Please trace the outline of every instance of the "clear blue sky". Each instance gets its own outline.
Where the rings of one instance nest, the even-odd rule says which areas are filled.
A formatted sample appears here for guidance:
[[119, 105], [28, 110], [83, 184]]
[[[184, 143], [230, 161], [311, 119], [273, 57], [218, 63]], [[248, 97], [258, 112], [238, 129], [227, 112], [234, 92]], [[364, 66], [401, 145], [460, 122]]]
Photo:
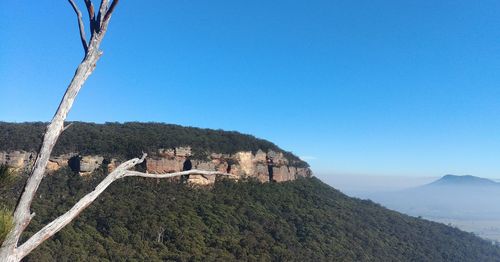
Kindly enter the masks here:
[[[132, 1], [122, 0], [117, 8], [102, 48], [105, 53], [75, 104], [69, 120], [101, 122], [110, 121], [153, 121], [240, 131], [270, 140], [308, 160], [318, 174], [335, 174], [437, 176], [450, 173], [500, 178], [500, 2], [496, 0], [472, 1], [295, 1], [285, 0], [263, 1]], [[75, 15], [66, 0], [21, 1], [3, 0], [0, 4], [0, 88], [1, 92], [0, 121], [49, 121], [82, 55]]]

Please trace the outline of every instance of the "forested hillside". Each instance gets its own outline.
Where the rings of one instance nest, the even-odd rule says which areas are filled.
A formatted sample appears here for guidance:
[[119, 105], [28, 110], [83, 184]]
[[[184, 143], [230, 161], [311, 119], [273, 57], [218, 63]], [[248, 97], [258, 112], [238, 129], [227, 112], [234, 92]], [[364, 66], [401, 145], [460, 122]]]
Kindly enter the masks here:
[[[130, 178], [115, 183], [71, 224], [32, 253], [26, 260], [31, 261], [475, 261], [500, 261], [500, 249], [475, 236], [444, 225], [414, 218], [391, 211], [371, 202], [348, 197], [315, 178], [301, 179], [292, 182], [260, 184], [254, 181], [243, 181], [239, 183], [223, 180], [217, 182], [213, 188], [195, 188], [175, 182], [164, 180]], [[65, 169], [45, 178], [33, 206], [36, 215], [28, 230], [29, 234], [69, 208], [81, 196], [92, 189], [104, 174], [87, 177], [81, 177]], [[23, 184], [22, 177], [15, 181], [1, 184], [0, 201], [12, 206]]]
[[[85, 155], [90, 155], [94, 154], [108, 156], [127, 158], [138, 157], [144, 150], [153, 152], [160, 148], [172, 148], [182, 146], [191, 146], [193, 151], [193, 158], [204, 158], [208, 152], [232, 154], [238, 151], [250, 151], [255, 152], [260, 149], [264, 151], [272, 150], [278, 152], [283, 152], [286, 158], [291, 161], [291, 165], [298, 167], [308, 167], [307, 163], [291, 153], [283, 150], [271, 142], [248, 135], [233, 131], [214, 130], [159, 123], [141, 123], [137, 122], [96, 124], [94, 123], [75, 122], [60, 136], [52, 155], [57, 155], [76, 152]], [[28, 123], [12, 123], [0, 122], [0, 151], [22, 150], [27, 151], [38, 151], [47, 123], [38, 122]]]

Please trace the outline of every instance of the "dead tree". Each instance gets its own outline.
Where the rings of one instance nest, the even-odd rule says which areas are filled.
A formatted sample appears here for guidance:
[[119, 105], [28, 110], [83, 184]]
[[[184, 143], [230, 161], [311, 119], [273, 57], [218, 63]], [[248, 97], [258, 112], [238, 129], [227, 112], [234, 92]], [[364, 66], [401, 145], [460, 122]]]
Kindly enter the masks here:
[[203, 176], [212, 175], [228, 175], [219, 172], [192, 170], [175, 173], [163, 174], [150, 174], [130, 170], [145, 160], [146, 154], [141, 157], [129, 160], [121, 164], [112, 172], [91, 192], [79, 200], [71, 209], [48, 224], [23, 243], [19, 243], [20, 237], [35, 215], [31, 210], [31, 205], [40, 184], [45, 175], [46, 167], [53, 149], [61, 133], [65, 130], [64, 123], [76, 97], [84, 83], [94, 70], [97, 62], [103, 53], [99, 48], [107, 30], [112, 15], [119, 0], [102, 0], [97, 11], [91, 0], [84, 0], [88, 15], [91, 36], [87, 42], [82, 14], [74, 0], [68, 0], [76, 14], [79, 28], [79, 32], [84, 51], [84, 57], [77, 69], [65, 93], [53, 118], [46, 129], [41, 147], [23, 191], [13, 214], [14, 224], [12, 229], [6, 237], [0, 249], [0, 261], [12, 262], [21, 260], [43, 242], [54, 235], [73, 220], [101, 194], [110, 184], [118, 179], [126, 177], [166, 178], [194, 174], [198, 174]]

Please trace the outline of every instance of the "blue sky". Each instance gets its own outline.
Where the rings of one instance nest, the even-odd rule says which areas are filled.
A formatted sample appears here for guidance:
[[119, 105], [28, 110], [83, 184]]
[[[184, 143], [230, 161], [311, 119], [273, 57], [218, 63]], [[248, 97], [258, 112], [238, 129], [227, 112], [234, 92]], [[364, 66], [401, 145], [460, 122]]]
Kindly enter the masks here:
[[[500, 178], [500, 43], [500, 2], [491, 0], [479, 1], [259, 1], [122, 1], [113, 16], [103, 47], [104, 55], [75, 103], [70, 120], [101, 122], [110, 121], [153, 121], [239, 131], [267, 139], [307, 159], [317, 174], [369, 175], [438, 176], [450, 173]], [[23, 1], [5, 0], [0, 3], [0, 89], [0, 121], [49, 121], [83, 53], [79, 40], [75, 15], [66, 0]]]

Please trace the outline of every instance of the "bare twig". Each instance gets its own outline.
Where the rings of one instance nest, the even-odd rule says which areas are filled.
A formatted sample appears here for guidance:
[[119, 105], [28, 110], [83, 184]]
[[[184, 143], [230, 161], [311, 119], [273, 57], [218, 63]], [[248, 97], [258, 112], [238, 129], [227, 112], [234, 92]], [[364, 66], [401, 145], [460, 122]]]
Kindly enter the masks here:
[[77, 15], [78, 23], [79, 27], [79, 31], [81, 40], [85, 53], [89, 52], [88, 51], [88, 46], [85, 34], [84, 23], [83, 25], [82, 15], [78, 7], [73, 0], [68, 0], [74, 10]]
[[101, 3], [100, 12], [99, 10], [100, 14], [98, 16], [98, 20], [100, 21], [99, 28], [99, 36], [105, 33], [107, 29], [111, 16], [115, 8], [119, 1], [117, 0], [113, 0], [110, 7], [108, 9], [108, 6], [109, 0], [103, 0]]
[[109, 21], [110, 18], [116, 6], [119, 1], [120, 0], [113, 0], [113, 1], [110, 6], [108, 10], [107, 10], [105, 15], [103, 19], [105, 21]]
[[91, 37], [93, 36], [96, 30], [96, 21], [95, 12], [93, 4], [91, 0], [85, 0], [85, 2], [89, 17], [89, 21], [90, 27]]
[[70, 128], [74, 123], [69, 123], [68, 125], [64, 126], [63, 131], [63, 132]]

